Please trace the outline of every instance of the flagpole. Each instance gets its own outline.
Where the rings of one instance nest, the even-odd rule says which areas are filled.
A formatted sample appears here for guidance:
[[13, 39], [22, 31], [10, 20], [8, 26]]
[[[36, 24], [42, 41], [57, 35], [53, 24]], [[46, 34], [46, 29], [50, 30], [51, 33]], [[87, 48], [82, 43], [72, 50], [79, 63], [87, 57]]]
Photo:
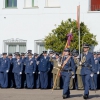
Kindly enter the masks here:
[[81, 5], [77, 6], [77, 20], [78, 32], [78, 36], [79, 48], [79, 57], [81, 53], [80, 42], [80, 6]]

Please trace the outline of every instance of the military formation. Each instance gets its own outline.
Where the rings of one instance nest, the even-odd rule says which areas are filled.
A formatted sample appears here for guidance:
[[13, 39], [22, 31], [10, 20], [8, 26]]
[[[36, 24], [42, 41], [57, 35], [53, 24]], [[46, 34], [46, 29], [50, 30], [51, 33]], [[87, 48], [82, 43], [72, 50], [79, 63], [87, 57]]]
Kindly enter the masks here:
[[88, 44], [84, 44], [83, 48], [83, 52], [80, 57], [79, 54], [77, 50], [73, 50], [72, 53], [69, 48], [65, 48], [62, 54], [60, 54], [56, 52], [50, 51], [48, 55], [47, 52], [48, 51], [43, 51], [43, 53], [39, 55], [39, 54], [36, 53], [32, 54], [32, 50], [28, 50], [27, 54], [23, 53], [19, 54], [19, 52], [15, 52], [14, 55], [10, 53], [10, 54], [7, 55], [7, 53], [3, 53], [1, 58], [0, 59], [0, 86], [2, 89], [7, 88], [14, 88], [19, 89], [23, 88], [32, 89], [46, 89], [51, 88], [54, 90], [64, 89], [63, 90], [63, 96], [62, 94], [63, 99], [69, 98], [70, 96], [70, 90], [75, 89], [80, 90], [84, 90], [83, 98], [86, 99], [89, 97], [89, 90], [95, 90], [100, 88], [99, 84], [100, 74], [99, 76], [100, 68], [100, 52], [96, 52], [90, 53], [89, 50], [90, 49]]

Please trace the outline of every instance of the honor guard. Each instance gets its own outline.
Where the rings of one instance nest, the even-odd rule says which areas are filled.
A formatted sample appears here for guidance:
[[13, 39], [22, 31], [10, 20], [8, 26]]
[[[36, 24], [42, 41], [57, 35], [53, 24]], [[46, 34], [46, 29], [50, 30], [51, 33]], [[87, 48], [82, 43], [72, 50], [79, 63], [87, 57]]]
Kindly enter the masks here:
[[7, 57], [7, 53], [3, 53], [2, 55], [4, 56], [0, 59], [0, 82], [1, 88], [7, 88], [8, 86], [8, 74], [10, 67], [10, 62], [8, 58]]
[[74, 79], [75, 75], [74, 77], [75, 72], [74, 61], [72, 57], [70, 55], [70, 49], [68, 48], [67, 47], [64, 51], [64, 55], [63, 60], [62, 69], [61, 73], [64, 85], [63, 86], [63, 99], [65, 99], [69, 97], [70, 97], [70, 89], [69, 91], [70, 78], [73, 77]]
[[20, 58], [20, 54], [16, 54], [16, 58], [13, 62], [13, 71], [12, 72], [14, 73], [14, 77], [15, 81], [16, 89], [20, 89], [21, 87], [21, 79], [23, 67], [22, 59]]
[[81, 73], [84, 87], [84, 93], [83, 98], [86, 99], [88, 98], [89, 94], [89, 84], [90, 76], [93, 77], [94, 69], [95, 66], [93, 54], [89, 52], [89, 45], [88, 44], [84, 44], [83, 47], [84, 56], [83, 57], [81, 60], [80, 65], [82, 65]]
[[10, 67], [8, 75], [8, 87], [13, 88], [14, 86], [14, 74], [12, 73], [13, 65], [13, 60], [11, 52], [10, 54], [9, 52], [8, 56], [10, 63]]
[[[54, 85], [53, 89], [55, 90], [60, 89], [60, 76], [59, 75], [57, 76], [58, 69], [59, 71], [61, 67], [62, 66], [59, 66], [60, 59], [59, 54], [60, 53], [56, 53], [55, 59], [54, 60], [51, 56], [50, 59], [50, 60], [53, 64], [53, 71], [52, 69], [53, 77], [53, 85]], [[57, 77], [57, 79], [55, 78]], [[56, 79], [56, 82], [55, 80]]]
[[32, 59], [32, 53], [28, 53], [28, 56], [25, 62], [26, 67], [25, 68], [26, 79], [27, 85], [28, 90], [29, 89], [33, 89], [34, 85], [34, 75], [36, 71], [36, 61], [33, 57]]
[[48, 85], [48, 73], [50, 70], [50, 63], [49, 59], [50, 59], [47, 55], [47, 51], [43, 51], [43, 56], [42, 54], [40, 58], [39, 56], [39, 67], [40, 77], [41, 89], [47, 89]]

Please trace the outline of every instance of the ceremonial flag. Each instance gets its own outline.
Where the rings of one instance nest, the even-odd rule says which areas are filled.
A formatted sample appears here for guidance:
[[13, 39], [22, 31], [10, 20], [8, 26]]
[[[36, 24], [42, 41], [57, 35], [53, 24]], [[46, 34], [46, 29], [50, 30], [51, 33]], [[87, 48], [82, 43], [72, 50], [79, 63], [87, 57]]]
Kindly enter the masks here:
[[80, 29], [80, 6], [81, 5], [77, 6], [77, 28]]
[[71, 40], [73, 39], [72, 30], [71, 28], [70, 33], [67, 34], [67, 41], [65, 47], [66, 48], [70, 48]]

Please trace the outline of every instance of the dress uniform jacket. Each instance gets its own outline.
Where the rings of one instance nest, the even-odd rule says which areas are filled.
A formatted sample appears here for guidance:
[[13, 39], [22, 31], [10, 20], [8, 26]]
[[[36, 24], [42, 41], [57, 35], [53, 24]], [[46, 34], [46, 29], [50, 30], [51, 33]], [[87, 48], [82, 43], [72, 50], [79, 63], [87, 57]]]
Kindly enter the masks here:
[[22, 72], [23, 68], [23, 64], [21, 59], [17, 60], [16, 58], [13, 62], [13, 71], [11, 72], [16, 73], [18, 73]]
[[5, 72], [10, 69], [10, 62], [8, 58], [3, 59], [5, 58], [1, 58], [0, 61], [0, 72]]
[[50, 70], [50, 63], [49, 59], [50, 59], [47, 55], [46, 59], [43, 55], [39, 60], [39, 71], [41, 72], [45, 72]]
[[36, 62], [34, 58], [29, 59], [28, 57], [25, 61], [26, 68], [25, 69], [25, 73], [31, 73], [36, 72]]
[[95, 68], [94, 58], [92, 53], [88, 52], [87, 55], [85, 55], [86, 60], [83, 66], [82, 67], [81, 71], [81, 75], [91, 74], [93, 71], [93, 74], [95, 70], [94, 66]]
[[8, 58], [1, 58], [0, 61], [0, 84], [2, 88], [7, 88], [8, 86], [8, 72], [10, 68], [10, 62]]

